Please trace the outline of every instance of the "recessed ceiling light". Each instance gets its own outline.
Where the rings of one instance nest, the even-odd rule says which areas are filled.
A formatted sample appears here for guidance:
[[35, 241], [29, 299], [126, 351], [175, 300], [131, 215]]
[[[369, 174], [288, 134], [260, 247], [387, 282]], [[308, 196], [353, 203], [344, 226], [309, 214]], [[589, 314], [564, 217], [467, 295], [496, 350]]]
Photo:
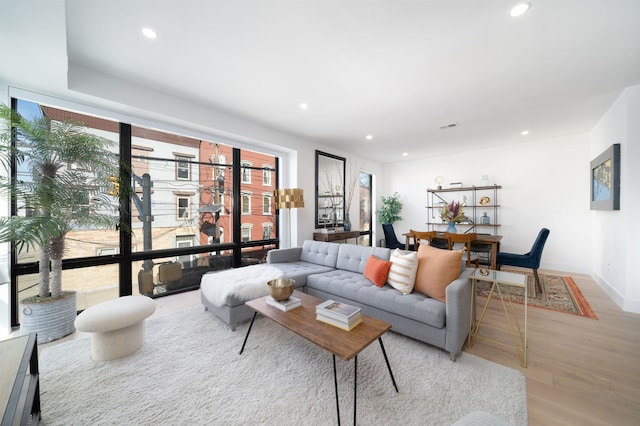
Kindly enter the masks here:
[[142, 29], [142, 31], [143, 35], [151, 39], [156, 39], [157, 37], [157, 32], [152, 29], [148, 27], [146, 27]]
[[520, 3], [515, 6], [510, 10], [509, 15], [509, 16], [513, 18], [518, 17], [522, 15], [528, 11], [530, 9], [531, 5], [530, 3]]
[[525, 130], [521, 132], [521, 135], [525, 136], [529, 134], [529, 131], [527, 130]]
[[402, 155], [405, 157], [409, 155], [408, 152], [404, 152]]
[[373, 135], [369, 134], [370, 135], [366, 135], [366, 139], [368, 140], [372, 140], [373, 139]]
[[300, 109], [305, 110], [309, 109], [308, 108], [308, 104], [306, 103], [302, 103], [299, 105]]

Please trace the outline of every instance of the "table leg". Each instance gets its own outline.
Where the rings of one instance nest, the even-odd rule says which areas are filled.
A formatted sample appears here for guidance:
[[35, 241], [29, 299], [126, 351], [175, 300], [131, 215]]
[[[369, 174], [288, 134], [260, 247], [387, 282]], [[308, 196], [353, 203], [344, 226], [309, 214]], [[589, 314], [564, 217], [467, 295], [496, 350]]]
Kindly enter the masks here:
[[523, 334], [513, 305], [513, 301], [509, 290], [509, 286], [505, 285], [504, 291], [506, 294], [512, 316], [510, 317], [505, 304], [502, 292], [501, 293], [499, 285], [498, 287], [498, 291], [500, 298], [510, 331], [511, 331], [515, 347], [521, 359], [521, 366], [526, 369], [526, 337], [527, 303], [526, 297], [528, 296], [526, 285], [525, 288], [525, 333]]
[[381, 347], [386, 364], [393, 384], [395, 389], [398, 394], [398, 389], [391, 367], [381, 338], [380, 336], [378, 339]]
[[489, 303], [490, 302], [494, 291], [497, 285], [497, 282], [493, 282], [488, 295], [479, 320], [476, 323], [473, 330], [472, 336], [470, 340], [471, 344], [473, 343], [473, 339], [478, 333], [479, 329], [481, 325], [484, 320], [485, 314], [487, 310]]
[[470, 315], [468, 341], [468, 348], [472, 348], [472, 339], [473, 329], [476, 322], [476, 279], [471, 279], [472, 285], [471, 304]]
[[491, 245], [491, 262], [490, 269], [495, 270], [497, 269], [497, 253], [499, 249], [499, 243], [497, 242], [492, 242]]
[[41, 403], [40, 396], [39, 375], [39, 371], [38, 352], [37, 347], [33, 350], [30, 360], [30, 364], [29, 371], [31, 375], [36, 375], [38, 376], [36, 384], [34, 396], [32, 405], [31, 410], [31, 414], [35, 416], [35, 424], [38, 424], [38, 422], [41, 418]]
[[334, 382], [335, 389], [336, 405], [337, 415], [338, 425], [340, 425], [340, 414], [339, 407], [338, 386], [337, 375], [336, 364], [336, 360], [335, 355], [332, 355], [333, 357]]
[[358, 361], [357, 363], [358, 357], [356, 353], [354, 360], [354, 397], [353, 418], [353, 425], [355, 426], [356, 424], [357, 400], [357, 369]]
[[257, 312], [254, 312], [252, 319], [252, 320], [248, 329], [241, 349], [239, 353], [240, 354], [242, 354], [244, 350], [247, 340], [251, 330], [257, 314]]
[[525, 301], [524, 306], [525, 304], [524, 311], [524, 340], [523, 367], [526, 368], [527, 366], [527, 328], [528, 306], [528, 287], [529, 286], [525, 285]]

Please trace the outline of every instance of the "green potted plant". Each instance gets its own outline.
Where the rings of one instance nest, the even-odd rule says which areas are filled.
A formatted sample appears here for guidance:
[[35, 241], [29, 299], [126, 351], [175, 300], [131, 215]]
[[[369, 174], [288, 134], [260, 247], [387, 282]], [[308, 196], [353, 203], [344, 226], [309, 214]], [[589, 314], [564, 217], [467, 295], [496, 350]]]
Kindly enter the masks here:
[[[0, 217], [0, 242], [10, 242], [13, 249], [20, 251], [33, 249], [39, 251], [39, 268], [38, 295], [20, 301], [22, 334], [37, 332], [39, 343], [58, 339], [75, 331], [76, 301], [75, 292], [62, 292], [62, 259], [65, 253], [65, 237], [70, 230], [87, 229], [113, 229], [119, 222], [119, 199], [108, 194], [115, 176], [119, 176], [119, 162], [113, 142], [91, 133], [80, 123], [69, 120], [62, 122], [52, 120], [45, 116], [27, 120], [5, 105], [0, 104], [0, 118], [6, 126], [0, 134], [0, 160], [7, 171], [0, 179], [0, 192], [14, 199], [18, 207], [18, 214], [8, 217]], [[11, 173], [13, 162], [23, 173], [13, 177]]]
[[392, 196], [386, 197], [381, 195], [382, 207], [376, 212], [379, 220], [382, 224], [392, 224], [397, 221], [402, 220], [402, 218], [400, 215], [403, 205], [399, 200], [399, 195], [396, 191]]

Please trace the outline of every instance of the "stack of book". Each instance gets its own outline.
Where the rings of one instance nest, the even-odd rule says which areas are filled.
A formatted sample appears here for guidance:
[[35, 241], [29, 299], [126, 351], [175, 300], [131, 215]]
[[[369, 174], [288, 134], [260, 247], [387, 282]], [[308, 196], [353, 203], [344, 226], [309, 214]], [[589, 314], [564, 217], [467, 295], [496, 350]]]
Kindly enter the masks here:
[[327, 300], [321, 304], [316, 306], [316, 319], [318, 320], [345, 330], [349, 331], [362, 322], [362, 314], [361, 309], [353, 306], [331, 300]]
[[267, 304], [274, 307], [286, 312], [302, 305], [301, 299], [293, 296], [290, 296], [287, 300], [281, 301], [276, 300], [271, 296], [266, 296], [266, 302]]

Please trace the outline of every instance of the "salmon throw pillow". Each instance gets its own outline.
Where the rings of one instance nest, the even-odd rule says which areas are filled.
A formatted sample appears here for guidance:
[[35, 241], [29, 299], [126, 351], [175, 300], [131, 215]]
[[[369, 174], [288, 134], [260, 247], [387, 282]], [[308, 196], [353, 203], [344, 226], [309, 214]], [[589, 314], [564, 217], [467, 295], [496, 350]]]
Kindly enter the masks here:
[[461, 268], [461, 262], [463, 250], [447, 250], [435, 248], [431, 246], [421, 244], [418, 249], [418, 268], [414, 290], [422, 293], [432, 298], [445, 302], [446, 300], [446, 287], [452, 282], [459, 277]]
[[382, 260], [377, 258], [372, 254], [366, 263], [363, 275], [378, 287], [382, 287], [386, 283], [389, 270], [391, 266], [391, 262]]

